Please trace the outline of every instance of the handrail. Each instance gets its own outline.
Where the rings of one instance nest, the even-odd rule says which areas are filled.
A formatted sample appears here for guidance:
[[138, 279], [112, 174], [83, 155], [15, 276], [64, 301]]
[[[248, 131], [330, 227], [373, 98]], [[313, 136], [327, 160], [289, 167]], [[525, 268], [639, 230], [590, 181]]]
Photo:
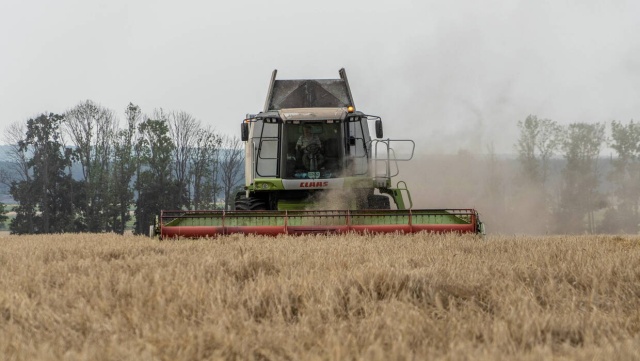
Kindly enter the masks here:
[[[399, 171], [398, 161], [408, 161], [413, 158], [415, 151], [415, 141], [408, 139], [372, 139], [369, 143], [370, 148], [372, 149], [370, 162], [373, 162], [374, 176], [377, 177], [384, 177], [389, 179], [398, 175]], [[411, 146], [410, 154], [405, 158], [398, 158], [395, 150], [391, 145], [394, 143], [409, 143]], [[378, 162], [384, 162], [384, 174], [378, 174]], [[395, 170], [392, 174], [391, 167], [392, 162], [394, 164]], [[386, 157], [379, 157], [380, 153], [386, 153]], [[382, 150], [378, 148], [381, 144], [386, 149]]]

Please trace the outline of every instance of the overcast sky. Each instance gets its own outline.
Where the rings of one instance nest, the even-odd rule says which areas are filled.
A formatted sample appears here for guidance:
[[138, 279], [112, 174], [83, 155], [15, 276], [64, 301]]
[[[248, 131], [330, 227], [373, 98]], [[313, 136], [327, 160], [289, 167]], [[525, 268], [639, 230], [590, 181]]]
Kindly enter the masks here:
[[516, 122], [531, 114], [563, 123], [640, 120], [640, 1], [533, 0], [529, 1], [352, 1], [340, 0], [305, 1], [295, 0], [255, 1], [176, 1], [0, 0], [0, 129], [13, 122], [23, 121], [42, 112], [62, 112], [88, 98], [117, 112], [121, 119], [126, 105], [131, 101], [148, 114], [155, 108], [186, 111], [225, 134], [239, 134], [239, 125], [245, 114], [261, 111], [272, 69], [278, 69], [279, 78], [338, 78], [338, 68], [346, 67], [358, 110], [382, 116], [385, 123], [385, 137], [415, 139], [423, 151], [483, 151], [492, 142], [499, 152], [512, 152], [517, 133]]

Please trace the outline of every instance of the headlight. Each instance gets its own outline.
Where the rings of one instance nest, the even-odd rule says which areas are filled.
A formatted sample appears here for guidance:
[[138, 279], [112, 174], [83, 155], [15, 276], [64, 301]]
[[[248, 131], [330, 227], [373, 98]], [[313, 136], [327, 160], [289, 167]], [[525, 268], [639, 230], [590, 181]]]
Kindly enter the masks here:
[[271, 188], [271, 184], [267, 182], [257, 182], [255, 186], [256, 190], [266, 190], [270, 188]]

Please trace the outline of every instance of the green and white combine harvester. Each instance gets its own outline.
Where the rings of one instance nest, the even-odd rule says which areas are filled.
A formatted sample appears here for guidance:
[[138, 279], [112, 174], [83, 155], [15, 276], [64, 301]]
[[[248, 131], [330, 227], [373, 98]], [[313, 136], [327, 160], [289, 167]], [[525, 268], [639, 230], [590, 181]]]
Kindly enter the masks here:
[[[211, 237], [236, 233], [265, 235], [335, 233], [355, 232], [362, 233], [380, 233], [451, 232], [484, 234], [484, 228], [475, 209], [413, 209], [410, 193], [403, 181], [392, 184], [392, 178], [398, 174], [397, 162], [411, 160], [415, 146], [412, 140], [383, 139], [382, 119], [356, 110], [345, 71], [340, 69], [340, 79], [276, 80], [277, 70], [273, 71], [264, 110], [256, 115], [248, 115], [241, 125], [241, 137], [245, 144], [245, 187], [235, 195], [234, 211], [195, 210], [162, 211], [154, 231], [162, 238], [183, 237]], [[375, 130], [375, 140], [370, 136], [369, 125]]]

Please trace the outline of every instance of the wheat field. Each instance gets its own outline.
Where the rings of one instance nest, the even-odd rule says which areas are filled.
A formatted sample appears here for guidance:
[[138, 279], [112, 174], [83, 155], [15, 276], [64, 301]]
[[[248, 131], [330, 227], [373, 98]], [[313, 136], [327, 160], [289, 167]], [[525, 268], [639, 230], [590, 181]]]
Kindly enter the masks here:
[[604, 236], [490, 236], [485, 239], [454, 235], [366, 235], [284, 237], [230, 236], [215, 239], [163, 241], [131, 236], [74, 234], [39, 236], [0, 236], [0, 354], [3, 360], [349, 360], [504, 360], [593, 359], [640, 360], [640, 239], [636, 237]]

